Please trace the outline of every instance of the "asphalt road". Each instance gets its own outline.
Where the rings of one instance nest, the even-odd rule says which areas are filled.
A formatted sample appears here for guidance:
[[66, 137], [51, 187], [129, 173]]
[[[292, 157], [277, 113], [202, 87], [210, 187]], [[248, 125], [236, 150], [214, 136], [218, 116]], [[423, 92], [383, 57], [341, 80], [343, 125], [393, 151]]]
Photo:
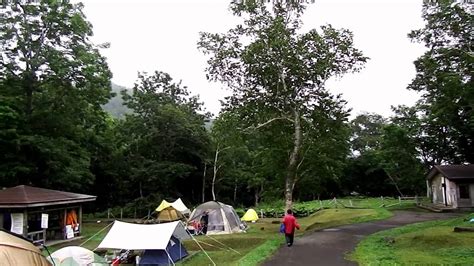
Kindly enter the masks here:
[[[330, 266], [345, 265], [357, 265], [357, 263], [343, 259], [346, 254], [353, 251], [362, 238], [375, 232], [397, 227], [412, 223], [431, 220], [446, 219], [459, 216], [459, 214], [451, 213], [430, 213], [407, 211], [396, 211], [392, 217], [386, 220], [347, 225], [314, 232], [306, 235], [300, 238], [296, 238], [293, 247], [282, 246], [273, 257], [262, 264], [266, 266], [293, 265], [326, 265]], [[282, 236], [282, 244], [284, 241], [284, 236]]]

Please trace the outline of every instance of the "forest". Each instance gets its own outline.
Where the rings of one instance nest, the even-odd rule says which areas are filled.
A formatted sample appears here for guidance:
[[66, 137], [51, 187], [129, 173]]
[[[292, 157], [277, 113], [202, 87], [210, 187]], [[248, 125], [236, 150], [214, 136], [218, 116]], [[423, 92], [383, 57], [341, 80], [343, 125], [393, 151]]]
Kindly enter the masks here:
[[407, 32], [407, 39], [426, 45], [426, 52], [415, 61], [416, 74], [406, 89], [419, 92], [420, 98], [414, 106], [392, 106], [393, 114], [388, 118], [375, 113], [364, 113], [353, 116], [346, 100], [325, 85], [330, 78], [360, 71], [369, 59], [354, 45], [353, 34], [348, 30], [335, 28], [329, 25], [303, 32], [301, 18], [306, 5], [299, 1], [278, 2], [271, 6], [253, 0], [229, 4], [233, 14], [241, 18], [241, 23], [224, 33], [201, 32], [196, 46], [207, 58], [206, 76], [209, 80], [220, 82], [233, 93], [223, 100], [223, 108], [219, 114], [209, 114], [198, 96], [191, 94], [185, 81], [176, 80], [161, 68], [152, 73], [140, 72], [133, 88], [125, 89], [111, 83], [112, 73], [100, 51], [109, 45], [92, 43], [93, 31], [83, 12], [83, 5], [62, 1], [44, 0], [36, 5], [17, 2], [0, 9], [0, 187], [27, 185], [98, 195], [93, 211], [119, 206], [145, 209], [167, 199], [181, 198], [190, 205], [209, 200], [217, 200], [239, 206], [255, 206], [262, 202], [284, 199], [288, 208], [293, 202], [353, 195], [370, 196], [426, 195], [426, 172], [434, 165], [452, 163], [474, 163], [474, 109], [472, 17], [468, 1], [425, 1], [422, 14], [426, 26]]

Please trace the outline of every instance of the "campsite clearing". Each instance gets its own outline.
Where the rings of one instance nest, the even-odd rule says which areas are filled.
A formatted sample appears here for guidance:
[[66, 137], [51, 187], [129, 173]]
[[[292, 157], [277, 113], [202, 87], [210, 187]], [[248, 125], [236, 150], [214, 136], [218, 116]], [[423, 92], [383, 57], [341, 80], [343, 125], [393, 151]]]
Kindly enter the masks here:
[[[250, 223], [250, 229], [245, 233], [226, 235], [216, 235], [211, 237], [205, 236], [199, 236], [197, 239], [217, 265], [257, 265], [263, 261], [276, 251], [284, 242], [282, 235], [278, 233], [280, 218], [264, 218], [255, 223]], [[386, 218], [390, 216], [390, 212], [382, 209], [326, 209], [315, 213], [311, 216], [298, 219], [303, 229], [297, 232], [299, 236], [309, 230], [315, 230], [323, 228], [327, 228], [339, 225], [378, 219]], [[209, 260], [204, 253], [200, 252], [182, 262], [182, 265], [209, 265]], [[191, 252], [197, 252], [201, 249], [193, 242], [188, 240], [184, 242], [186, 249]], [[230, 247], [236, 251], [229, 250], [224, 246]], [[224, 244], [223, 246], [214, 240], [216, 240]]]

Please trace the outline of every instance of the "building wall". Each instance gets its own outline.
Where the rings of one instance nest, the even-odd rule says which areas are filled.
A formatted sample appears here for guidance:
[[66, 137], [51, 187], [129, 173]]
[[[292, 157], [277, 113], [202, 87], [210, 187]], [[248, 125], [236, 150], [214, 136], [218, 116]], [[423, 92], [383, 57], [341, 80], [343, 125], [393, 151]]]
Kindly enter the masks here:
[[446, 191], [447, 201], [447, 205], [456, 208], [458, 207], [458, 199], [459, 191], [457, 187], [456, 183], [455, 183], [451, 181], [446, 178], [444, 178], [444, 182], [446, 182]]
[[442, 176], [439, 174], [438, 174], [431, 179], [431, 186], [432, 198], [432, 202], [436, 204], [444, 204], [444, 195], [442, 185]]
[[444, 181], [446, 184], [446, 202], [448, 206], [458, 207], [457, 206], [458, 192], [457, 185], [446, 178], [445, 178], [440, 174], [435, 175], [431, 180], [432, 202], [436, 204], [445, 204], [445, 198], [444, 189], [442, 185]]
[[471, 206], [474, 206], [474, 184], [470, 184], [470, 194], [471, 202]]

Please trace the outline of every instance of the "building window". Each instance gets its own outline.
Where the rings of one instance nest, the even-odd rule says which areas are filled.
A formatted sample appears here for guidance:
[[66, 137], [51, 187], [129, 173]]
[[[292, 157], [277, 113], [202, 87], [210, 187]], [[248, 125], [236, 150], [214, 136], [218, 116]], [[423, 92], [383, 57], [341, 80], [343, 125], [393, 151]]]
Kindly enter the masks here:
[[470, 198], [469, 193], [469, 184], [459, 184], [459, 195], [461, 199], [468, 199]]

